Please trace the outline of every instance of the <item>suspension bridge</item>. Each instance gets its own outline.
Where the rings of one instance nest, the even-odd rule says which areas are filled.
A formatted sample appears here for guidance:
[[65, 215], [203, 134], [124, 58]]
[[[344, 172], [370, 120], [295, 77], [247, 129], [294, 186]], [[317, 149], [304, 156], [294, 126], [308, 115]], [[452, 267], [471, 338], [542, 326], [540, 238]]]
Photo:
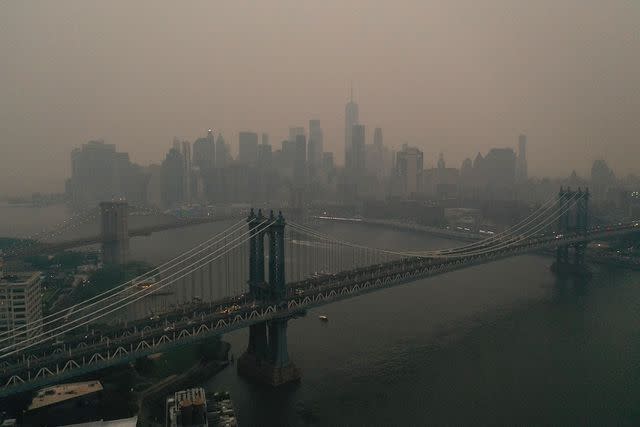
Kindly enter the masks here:
[[[130, 237], [147, 236], [157, 232], [215, 222], [237, 219], [238, 215], [228, 214], [190, 218], [178, 218], [172, 215], [164, 214], [158, 210], [145, 207], [132, 206], [122, 202], [105, 202], [96, 208], [79, 212], [51, 228], [24, 237], [22, 241], [6, 249], [3, 254], [4, 259], [10, 259], [57, 252], [101, 243], [104, 252], [111, 253], [107, 255], [108, 261], [121, 262], [126, 259], [126, 247]], [[132, 214], [161, 215], [165, 217], [165, 222], [133, 228], [128, 228], [128, 221], [115, 220], [114, 214], [125, 216]], [[101, 231], [80, 237], [61, 240], [60, 237], [67, 235], [82, 226], [100, 222]]]
[[[28, 325], [0, 335], [0, 397], [37, 388], [203, 339], [249, 327], [249, 343], [237, 364], [239, 373], [267, 384], [278, 385], [299, 379], [301, 375], [287, 352], [287, 321], [305, 313], [308, 309], [421, 279], [540, 250], [556, 250], [553, 270], [563, 275], [583, 271], [586, 246], [589, 241], [609, 239], [640, 231], [639, 222], [593, 227], [589, 226], [588, 191], [562, 190], [520, 223], [501, 233], [459, 247], [426, 251], [404, 251], [369, 247], [323, 234], [309, 226], [285, 220], [282, 214], [251, 212], [248, 217], [143, 275], [82, 302], [45, 317], [36, 325]], [[170, 296], [152, 298], [160, 293]]]

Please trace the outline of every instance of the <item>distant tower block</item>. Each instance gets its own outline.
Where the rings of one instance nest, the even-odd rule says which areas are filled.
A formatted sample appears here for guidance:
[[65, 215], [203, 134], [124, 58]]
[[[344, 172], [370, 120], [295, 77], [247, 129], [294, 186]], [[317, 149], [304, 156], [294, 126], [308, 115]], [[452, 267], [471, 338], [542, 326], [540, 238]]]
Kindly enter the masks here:
[[100, 203], [101, 213], [101, 227], [102, 245], [103, 261], [105, 265], [110, 264], [123, 265], [127, 263], [129, 252], [128, 215], [128, 205], [126, 201], [115, 201], [113, 202], [104, 202]]

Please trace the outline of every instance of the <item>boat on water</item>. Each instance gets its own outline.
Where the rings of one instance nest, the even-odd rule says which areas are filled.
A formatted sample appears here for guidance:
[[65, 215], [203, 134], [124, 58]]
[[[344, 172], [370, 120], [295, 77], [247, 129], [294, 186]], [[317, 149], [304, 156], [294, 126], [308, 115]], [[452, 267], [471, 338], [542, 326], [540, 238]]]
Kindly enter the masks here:
[[328, 317], [325, 315], [320, 315], [319, 318], [319, 320], [323, 322], [327, 322], [328, 321]]

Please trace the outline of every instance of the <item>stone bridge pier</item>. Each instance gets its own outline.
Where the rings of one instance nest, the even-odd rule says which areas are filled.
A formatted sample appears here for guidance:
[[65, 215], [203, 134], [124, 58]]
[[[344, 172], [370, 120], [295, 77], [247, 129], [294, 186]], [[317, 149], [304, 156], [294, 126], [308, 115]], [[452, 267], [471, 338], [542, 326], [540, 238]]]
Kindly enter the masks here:
[[[249, 284], [250, 294], [255, 300], [278, 304], [286, 299], [284, 236], [285, 221], [281, 213], [276, 218], [272, 211], [269, 217], [264, 217], [260, 210], [256, 215], [252, 210], [247, 220], [251, 232], [250, 237]], [[288, 318], [276, 318], [249, 327], [249, 343], [246, 351], [238, 360], [237, 367], [238, 373], [253, 380], [273, 386], [300, 380], [300, 373], [294, 363], [289, 359], [287, 341], [287, 328]], [[265, 277], [265, 246], [268, 250], [268, 278]]]

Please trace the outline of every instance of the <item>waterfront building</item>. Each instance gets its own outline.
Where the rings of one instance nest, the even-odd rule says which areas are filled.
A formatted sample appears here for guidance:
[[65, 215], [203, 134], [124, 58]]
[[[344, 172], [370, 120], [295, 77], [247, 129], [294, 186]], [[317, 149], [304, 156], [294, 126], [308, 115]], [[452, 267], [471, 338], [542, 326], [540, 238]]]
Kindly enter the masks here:
[[4, 273], [0, 264], [0, 334], [13, 333], [15, 337], [9, 340], [11, 344], [21, 342], [26, 343], [41, 332], [42, 318], [41, 293], [41, 272]]

